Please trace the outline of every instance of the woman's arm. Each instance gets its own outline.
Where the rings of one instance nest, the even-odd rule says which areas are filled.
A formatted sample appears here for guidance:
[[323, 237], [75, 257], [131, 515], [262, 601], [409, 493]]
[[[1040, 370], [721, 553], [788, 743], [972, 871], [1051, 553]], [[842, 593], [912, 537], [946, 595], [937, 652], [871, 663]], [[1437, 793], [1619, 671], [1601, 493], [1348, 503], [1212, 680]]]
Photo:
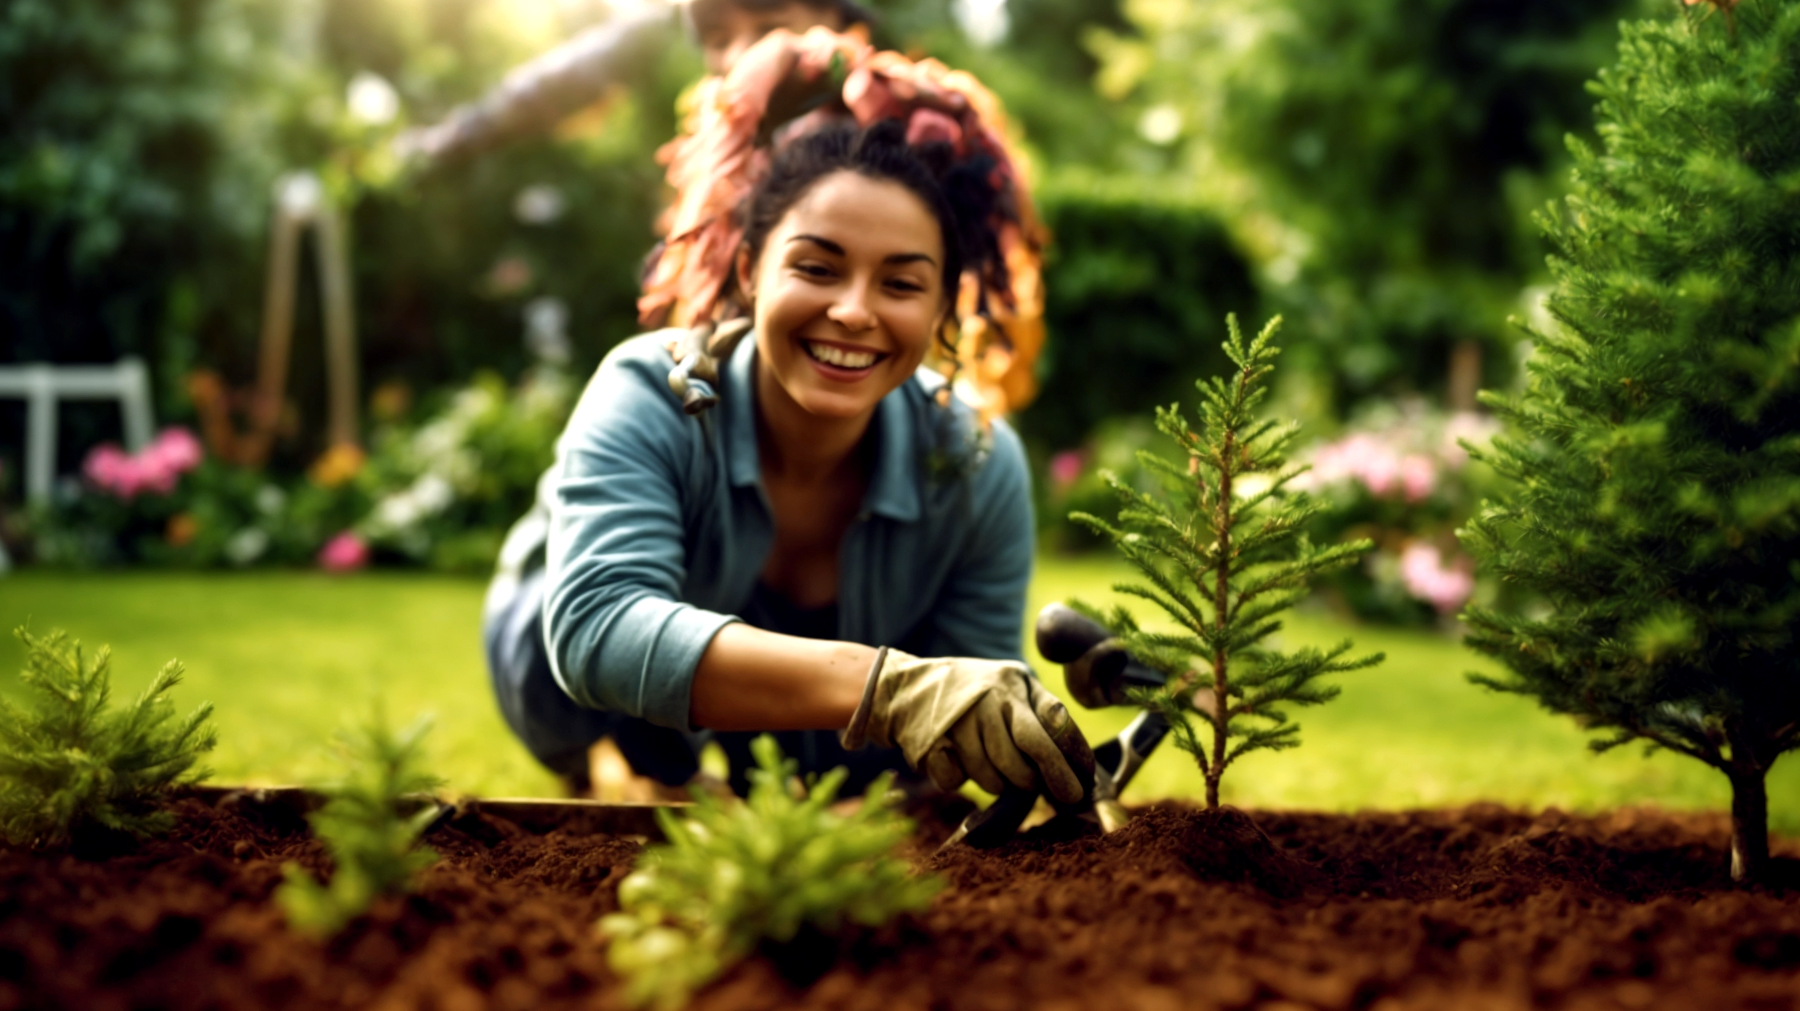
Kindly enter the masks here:
[[1016, 433], [1002, 420], [993, 421], [993, 449], [983, 469], [973, 476], [971, 529], [965, 545], [932, 607], [924, 648], [932, 655], [1024, 659], [1021, 637], [1026, 619], [1026, 598], [1035, 556], [1035, 536], [1030, 477], [1023, 448]]
[[720, 731], [754, 730], [840, 729], [846, 726], [861, 699], [877, 652], [874, 648], [854, 643], [810, 639], [769, 632], [740, 623], [721, 628], [699, 661], [691, 687], [690, 724]]

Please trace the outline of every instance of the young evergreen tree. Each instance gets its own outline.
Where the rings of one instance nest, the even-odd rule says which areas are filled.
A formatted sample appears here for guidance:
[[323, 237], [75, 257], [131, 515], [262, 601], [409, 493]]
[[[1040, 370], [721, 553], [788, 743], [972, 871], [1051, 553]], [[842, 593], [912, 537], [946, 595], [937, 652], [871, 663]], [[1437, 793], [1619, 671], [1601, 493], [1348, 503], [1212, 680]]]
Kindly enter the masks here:
[[440, 812], [434, 803], [417, 803], [421, 796], [442, 785], [442, 780], [426, 771], [423, 742], [432, 720], [422, 716], [396, 735], [379, 708], [365, 725], [339, 738], [344, 776], [326, 789], [327, 803], [307, 818], [329, 852], [334, 867], [328, 881], [322, 884], [296, 862], [283, 865], [285, 880], [275, 895], [295, 930], [319, 939], [335, 935], [382, 896], [404, 894], [413, 888], [420, 874], [438, 860], [438, 854], [418, 841]]
[[1626, 25], [1616, 65], [1594, 83], [1603, 151], [1575, 144], [1574, 194], [1542, 221], [1562, 255], [1551, 262], [1558, 284], [1548, 308], [1559, 325], [1536, 333], [1528, 387], [1517, 399], [1487, 398], [1511, 429], [1484, 458], [1511, 482], [1505, 499], [1489, 503], [1461, 535], [1489, 572], [1539, 595], [1551, 609], [1541, 617], [1470, 609], [1471, 646], [1504, 662], [1510, 675], [1477, 682], [1532, 696], [1602, 732], [1596, 751], [1640, 739], [1713, 765], [1729, 778], [1733, 793], [1732, 877], [1755, 880], [1768, 864], [1765, 775], [1778, 756], [1800, 743], [1800, 389], [1800, 3], [1786, 0], [1719, 1], [1724, 12], [1695, 8], [1684, 18]]
[[[1375, 666], [1384, 659], [1383, 653], [1347, 661], [1348, 639], [1326, 652], [1311, 648], [1284, 654], [1266, 641], [1283, 626], [1277, 617], [1304, 596], [1311, 576], [1352, 563], [1373, 546], [1367, 539], [1328, 547], [1313, 546], [1301, 531], [1320, 506], [1286, 487], [1308, 468], [1289, 465], [1285, 454], [1299, 428], [1256, 417], [1279, 349], [1272, 343], [1281, 321], [1277, 316], [1247, 345], [1233, 315], [1224, 349], [1237, 370], [1196, 384], [1201, 393], [1199, 430], [1191, 427], [1177, 405], [1157, 408], [1157, 427], [1176, 441], [1186, 459], [1185, 466], [1146, 452], [1139, 454], [1144, 466], [1164, 479], [1167, 495], [1148, 495], [1107, 474], [1122, 503], [1117, 527], [1087, 513], [1071, 513], [1071, 519], [1108, 537], [1149, 584], [1117, 583], [1115, 590], [1154, 603], [1176, 624], [1178, 632], [1147, 631], [1121, 606], [1101, 618], [1137, 659], [1169, 676], [1163, 688], [1138, 690], [1138, 702], [1165, 714], [1179, 747], [1194, 757], [1205, 779], [1207, 807], [1218, 807], [1220, 782], [1230, 764], [1251, 751], [1296, 748], [1299, 729], [1279, 706], [1321, 704], [1338, 695], [1340, 688], [1317, 683], [1321, 676]], [[1189, 716], [1211, 731], [1204, 741]]]
[[208, 772], [197, 763], [217, 742], [209, 704], [203, 704], [186, 717], [178, 718], [169, 694], [181, 682], [182, 664], [171, 659], [131, 704], [111, 707], [110, 649], [103, 646], [90, 657], [63, 631], [39, 637], [21, 627], [14, 632], [24, 646], [25, 662], [20, 675], [28, 692], [14, 701], [0, 699], [0, 841], [17, 846], [43, 848], [66, 844], [81, 827], [96, 827], [143, 836], [167, 832], [175, 818], [164, 806], [172, 789], [202, 780]]

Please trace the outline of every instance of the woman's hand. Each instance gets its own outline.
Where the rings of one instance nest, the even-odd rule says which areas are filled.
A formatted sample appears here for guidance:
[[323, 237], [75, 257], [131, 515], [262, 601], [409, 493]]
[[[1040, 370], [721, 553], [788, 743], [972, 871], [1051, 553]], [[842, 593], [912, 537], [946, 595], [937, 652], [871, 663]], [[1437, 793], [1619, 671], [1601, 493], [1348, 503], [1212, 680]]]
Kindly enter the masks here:
[[862, 701], [842, 735], [845, 747], [854, 749], [866, 743], [900, 748], [910, 765], [928, 775], [941, 789], [954, 790], [972, 777], [984, 790], [997, 794], [1010, 785], [1035, 791], [1043, 790], [1062, 803], [1080, 802], [1091, 791], [1095, 763], [1092, 751], [1063, 705], [1018, 662], [965, 658], [917, 658], [896, 650], [883, 650], [872, 671]]

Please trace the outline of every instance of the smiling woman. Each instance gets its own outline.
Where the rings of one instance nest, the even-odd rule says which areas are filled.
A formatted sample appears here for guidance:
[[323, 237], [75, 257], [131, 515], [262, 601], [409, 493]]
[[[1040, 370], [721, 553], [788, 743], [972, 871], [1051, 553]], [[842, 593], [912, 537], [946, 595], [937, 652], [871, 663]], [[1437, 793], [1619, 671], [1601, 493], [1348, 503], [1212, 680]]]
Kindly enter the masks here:
[[696, 776], [698, 747], [715, 738], [741, 771], [752, 732], [777, 731], [807, 772], [848, 764], [853, 782], [906, 767], [951, 790], [972, 779], [993, 793], [1013, 785], [1076, 801], [1091, 787], [1092, 755], [1064, 708], [1022, 665], [1019, 634], [1034, 545], [1028, 480], [1018, 439], [1002, 421], [985, 426], [923, 362], [929, 347], [953, 333], [957, 282], [997, 247], [983, 229], [995, 200], [989, 168], [941, 142], [910, 143], [902, 122], [825, 124], [784, 144], [737, 212], [742, 228], [727, 304], [749, 313], [755, 338], [740, 342], [718, 369], [720, 409], [689, 417], [667, 383], [677, 330], [628, 340], [603, 362], [563, 436], [537, 521], [547, 543], [541, 570], [502, 574], [491, 595], [486, 629], [496, 686], [509, 724], [545, 764], [578, 778], [591, 744], [610, 735], [637, 772], [673, 786]]

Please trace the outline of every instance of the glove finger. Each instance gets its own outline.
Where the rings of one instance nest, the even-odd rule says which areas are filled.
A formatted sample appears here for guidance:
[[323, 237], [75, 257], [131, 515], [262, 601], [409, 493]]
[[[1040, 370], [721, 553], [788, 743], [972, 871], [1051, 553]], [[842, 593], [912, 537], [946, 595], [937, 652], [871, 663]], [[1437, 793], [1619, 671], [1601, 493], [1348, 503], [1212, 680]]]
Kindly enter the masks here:
[[1075, 773], [1083, 788], [1084, 795], [1093, 789], [1097, 764], [1091, 746], [1063, 703], [1040, 684], [1034, 683], [1031, 692], [1031, 706], [1039, 721]]
[[992, 755], [985, 743], [978, 713], [985, 707], [979, 704], [976, 708], [953, 725], [950, 736], [963, 767], [982, 789], [997, 796], [1006, 788], [1009, 779], [992, 761]]
[[940, 747], [933, 750], [925, 756], [922, 770], [939, 789], [948, 793], [957, 791], [969, 777], [951, 749]]
[[1036, 792], [1043, 789], [1036, 769], [1015, 741], [1011, 724], [1018, 722], [1018, 716], [1012, 711], [1030, 712], [1011, 700], [1002, 704], [978, 706], [975, 714], [979, 723], [983, 747], [988, 758], [1011, 785]]
[[1008, 704], [1013, 740], [1019, 749], [1035, 763], [1051, 796], [1062, 803], [1073, 803], [1083, 799], [1086, 792], [1069, 759], [1058, 746], [1035, 712], [1022, 703], [1014, 701]]

